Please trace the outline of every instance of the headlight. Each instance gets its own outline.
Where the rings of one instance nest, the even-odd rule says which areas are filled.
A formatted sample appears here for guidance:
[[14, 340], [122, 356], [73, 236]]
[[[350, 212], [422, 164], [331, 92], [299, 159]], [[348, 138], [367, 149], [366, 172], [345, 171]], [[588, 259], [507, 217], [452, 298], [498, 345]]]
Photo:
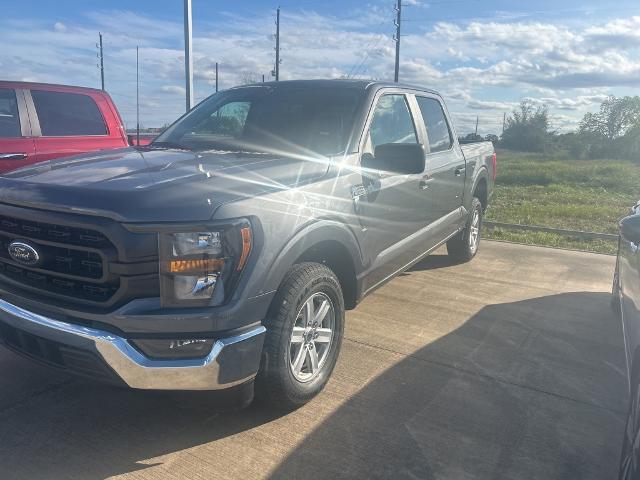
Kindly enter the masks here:
[[213, 306], [223, 304], [230, 296], [245, 265], [252, 246], [252, 233], [248, 221], [240, 220], [230, 224], [217, 226], [209, 231], [202, 230], [165, 233], [159, 233], [160, 275], [161, 298], [163, 306]]

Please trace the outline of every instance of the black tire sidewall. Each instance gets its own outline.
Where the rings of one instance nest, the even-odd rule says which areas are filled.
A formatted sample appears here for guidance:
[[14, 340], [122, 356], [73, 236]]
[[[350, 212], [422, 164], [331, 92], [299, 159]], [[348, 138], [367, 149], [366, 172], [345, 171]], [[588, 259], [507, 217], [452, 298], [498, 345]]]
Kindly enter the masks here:
[[[449, 256], [458, 262], [467, 262], [474, 258], [480, 248], [482, 231], [483, 215], [483, 209], [482, 204], [477, 197], [473, 197], [471, 205], [471, 210], [464, 230], [459, 234], [455, 236], [447, 242], [447, 249]], [[471, 233], [470, 229], [473, 219], [473, 215], [475, 211], [478, 211], [479, 217], [479, 222], [478, 226], [479, 230], [478, 235], [478, 242], [475, 251], [472, 252], [469, 242]]]
[[[341, 299], [339, 299], [335, 287], [331, 282], [324, 281], [313, 285], [305, 293], [300, 295], [295, 307], [288, 316], [287, 323], [280, 340], [282, 343], [279, 349], [282, 357], [278, 360], [288, 377], [286, 381], [290, 390], [298, 397], [315, 396], [325, 385], [335, 366], [341, 345], [344, 322], [344, 310]], [[300, 382], [294, 377], [289, 365], [289, 339], [298, 313], [308, 298], [317, 293], [323, 293], [329, 297], [333, 305], [335, 321], [334, 326], [334, 335], [327, 358], [319, 374], [312, 380], [308, 382]]]
[[[320, 264], [307, 263], [294, 266], [290, 275], [283, 283], [276, 296], [271, 314], [272, 321], [267, 320], [267, 337], [266, 341], [271, 343], [272, 357], [268, 359], [265, 371], [259, 372], [258, 384], [273, 405], [285, 409], [296, 408], [308, 402], [324, 388], [335, 366], [340, 351], [343, 336], [345, 311], [341, 288], [338, 280], [330, 269]], [[291, 371], [289, 357], [290, 339], [297, 316], [307, 299], [316, 293], [323, 293], [331, 300], [334, 310], [334, 335], [329, 353], [319, 374], [308, 382], [301, 382], [294, 377]], [[305, 266], [313, 271], [312, 277], [308, 275]], [[299, 283], [304, 277], [304, 284]]]

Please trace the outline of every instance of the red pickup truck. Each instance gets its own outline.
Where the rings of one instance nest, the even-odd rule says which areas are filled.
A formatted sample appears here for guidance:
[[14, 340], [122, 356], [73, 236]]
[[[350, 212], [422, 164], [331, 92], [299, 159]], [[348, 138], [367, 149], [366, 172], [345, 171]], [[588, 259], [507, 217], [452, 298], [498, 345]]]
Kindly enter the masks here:
[[[118, 111], [110, 96], [105, 91], [89, 88], [26, 82], [0, 81], [0, 173], [38, 162], [98, 150], [124, 147], [136, 142], [128, 138]], [[142, 137], [140, 144], [149, 143], [148, 138], [144, 143]]]

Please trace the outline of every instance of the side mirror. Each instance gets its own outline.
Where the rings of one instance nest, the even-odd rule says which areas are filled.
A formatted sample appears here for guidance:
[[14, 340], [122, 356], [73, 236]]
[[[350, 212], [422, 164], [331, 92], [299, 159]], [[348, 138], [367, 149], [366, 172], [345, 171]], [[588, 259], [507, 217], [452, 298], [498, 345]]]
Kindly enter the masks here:
[[423, 172], [425, 168], [425, 154], [423, 146], [420, 144], [389, 143], [378, 145], [375, 149], [373, 156], [364, 154], [361, 161], [363, 167], [378, 170], [403, 174], [418, 174]]
[[636, 214], [637, 215], [631, 215], [626, 217], [621, 220], [619, 225], [620, 229], [620, 234], [622, 238], [631, 243], [640, 244], [640, 215]]

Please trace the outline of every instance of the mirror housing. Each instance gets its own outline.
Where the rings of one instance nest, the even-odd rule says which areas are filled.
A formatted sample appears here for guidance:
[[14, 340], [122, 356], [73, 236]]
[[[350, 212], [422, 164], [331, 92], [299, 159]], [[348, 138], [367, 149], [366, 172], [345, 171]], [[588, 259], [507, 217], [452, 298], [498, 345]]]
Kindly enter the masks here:
[[620, 234], [622, 238], [631, 243], [640, 244], [640, 215], [637, 214], [628, 216], [622, 219], [619, 224]]
[[423, 172], [425, 168], [425, 156], [424, 147], [420, 144], [387, 143], [379, 145], [375, 147], [374, 155], [366, 154], [362, 156], [361, 163], [363, 167], [371, 169], [402, 174], [418, 174]]

